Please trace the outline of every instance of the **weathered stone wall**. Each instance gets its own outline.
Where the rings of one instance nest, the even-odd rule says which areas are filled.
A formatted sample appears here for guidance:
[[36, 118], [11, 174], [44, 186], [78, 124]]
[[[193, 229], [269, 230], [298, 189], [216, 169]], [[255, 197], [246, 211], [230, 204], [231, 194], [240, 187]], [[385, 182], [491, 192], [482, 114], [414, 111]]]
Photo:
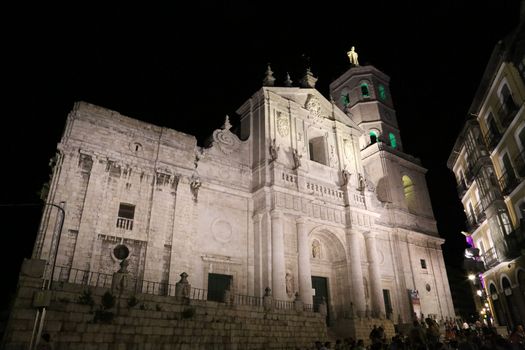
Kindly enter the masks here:
[[[315, 340], [326, 340], [327, 336], [324, 318], [318, 313], [287, 310], [265, 311], [263, 307], [244, 305], [228, 305], [216, 302], [192, 300], [186, 303], [170, 297], [141, 294], [134, 295], [139, 302], [133, 306], [129, 306], [132, 295], [122, 295], [115, 307], [108, 310], [113, 316], [113, 320], [108, 323], [96, 320], [97, 312], [101, 307], [101, 297], [108, 289], [100, 288], [90, 288], [94, 306], [80, 303], [79, 299], [87, 287], [80, 285], [56, 282], [51, 293], [51, 301], [47, 311], [43, 331], [51, 335], [54, 349], [235, 349], [290, 349], [310, 347]], [[42, 280], [33, 273], [23, 268], [19, 281], [19, 286], [4, 339], [4, 349], [28, 349], [37, 310], [33, 306], [35, 293], [42, 287]]]

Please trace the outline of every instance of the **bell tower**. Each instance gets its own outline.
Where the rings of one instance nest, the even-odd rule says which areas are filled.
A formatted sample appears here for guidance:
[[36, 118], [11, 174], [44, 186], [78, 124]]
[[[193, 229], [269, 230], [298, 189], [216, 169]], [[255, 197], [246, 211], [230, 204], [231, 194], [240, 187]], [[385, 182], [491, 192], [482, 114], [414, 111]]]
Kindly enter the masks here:
[[363, 66], [352, 64], [352, 67], [330, 84], [330, 93], [336, 104], [343, 111], [365, 131], [365, 135], [361, 141], [361, 147], [363, 148], [370, 144], [380, 141], [395, 149], [402, 151], [402, 146], [399, 129], [389, 87], [390, 78], [388, 76], [371, 65]]
[[357, 55], [353, 49], [348, 54], [350, 61], [350, 68], [330, 84], [330, 93], [337, 106], [351, 119], [362, 128], [363, 133], [360, 139], [360, 152], [365, 173], [375, 186], [375, 192], [380, 202], [389, 203], [390, 210], [399, 211], [394, 216], [404, 215], [408, 213], [412, 221], [409, 225], [415, 228], [425, 227], [425, 232], [437, 233], [436, 229], [425, 179], [426, 170], [422, 166], [420, 161], [416, 158], [404, 153], [398, 124], [389, 86], [390, 79], [387, 75], [370, 65], [360, 66], [357, 60]]

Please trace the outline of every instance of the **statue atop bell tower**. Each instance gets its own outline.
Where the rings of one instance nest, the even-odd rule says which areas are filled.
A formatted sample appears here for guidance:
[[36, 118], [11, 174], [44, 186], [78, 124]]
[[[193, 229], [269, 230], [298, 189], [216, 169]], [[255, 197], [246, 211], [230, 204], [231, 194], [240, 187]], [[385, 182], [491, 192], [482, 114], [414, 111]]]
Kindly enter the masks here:
[[347, 52], [348, 57], [352, 66], [359, 66], [358, 57], [358, 55], [356, 51], [354, 46], [352, 46], [350, 51]]

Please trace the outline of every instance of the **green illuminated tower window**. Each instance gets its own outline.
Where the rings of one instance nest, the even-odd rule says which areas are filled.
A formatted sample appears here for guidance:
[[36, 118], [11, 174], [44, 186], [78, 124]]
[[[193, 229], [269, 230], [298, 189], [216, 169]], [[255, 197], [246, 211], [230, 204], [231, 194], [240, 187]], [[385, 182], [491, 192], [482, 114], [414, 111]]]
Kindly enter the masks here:
[[342, 94], [341, 97], [341, 101], [344, 107], [347, 107], [350, 103], [350, 98], [348, 93], [346, 94]]
[[384, 86], [380, 84], [378, 88], [379, 92], [379, 96], [381, 100], [386, 100], [387, 97], [385, 88]]
[[371, 144], [373, 144], [377, 142], [378, 135], [377, 134], [375, 131], [371, 130], [369, 134], [370, 136], [370, 140]]
[[361, 91], [362, 97], [369, 97], [369, 91], [368, 84], [366, 83], [362, 83], [361, 86]]
[[393, 148], [397, 148], [397, 144], [395, 135], [393, 133], [389, 133], [389, 137], [391, 146]]

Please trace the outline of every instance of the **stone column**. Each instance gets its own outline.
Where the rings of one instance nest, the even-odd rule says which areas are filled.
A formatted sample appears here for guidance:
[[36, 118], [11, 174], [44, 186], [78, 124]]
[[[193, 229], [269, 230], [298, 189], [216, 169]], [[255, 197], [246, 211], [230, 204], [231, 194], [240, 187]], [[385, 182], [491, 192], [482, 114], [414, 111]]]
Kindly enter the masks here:
[[363, 277], [361, 263], [361, 254], [359, 241], [359, 233], [348, 230], [347, 233], [347, 237], [349, 238], [350, 252], [350, 257], [351, 261], [350, 265], [351, 269], [351, 278], [353, 293], [353, 301], [355, 313], [360, 317], [364, 317], [366, 308], [365, 303], [365, 296], [363, 282]]
[[297, 219], [298, 264], [299, 290], [300, 298], [304, 304], [313, 304], [312, 293], [311, 268], [310, 263], [310, 252], [306, 227], [306, 219], [302, 217]]
[[377, 255], [377, 247], [375, 233], [369, 232], [365, 233], [365, 237], [369, 266], [370, 285], [370, 289], [372, 308], [371, 307], [374, 316], [379, 316], [380, 318], [384, 318], [386, 314], [383, 298], [382, 292], [381, 277], [379, 265], [379, 261]]
[[272, 244], [272, 290], [274, 298], [278, 300], [287, 300], [285, 274], [285, 265], [284, 242], [284, 235], [282, 213], [276, 210], [272, 210], [271, 214]]

